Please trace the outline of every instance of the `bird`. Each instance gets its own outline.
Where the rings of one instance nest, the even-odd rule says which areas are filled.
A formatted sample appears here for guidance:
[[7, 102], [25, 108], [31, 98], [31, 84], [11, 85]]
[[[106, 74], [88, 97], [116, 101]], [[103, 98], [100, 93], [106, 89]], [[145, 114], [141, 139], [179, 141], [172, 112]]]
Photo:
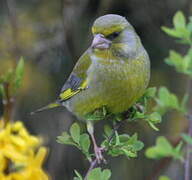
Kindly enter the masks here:
[[99, 17], [95, 20], [91, 28], [93, 39], [89, 47], [78, 60], [67, 80], [62, 88], [58, 98], [54, 103], [51, 103], [44, 107], [37, 110], [33, 113], [60, 106], [63, 106], [75, 115], [79, 120], [83, 120], [87, 125], [87, 130], [93, 142], [95, 155], [98, 162], [103, 161], [102, 149], [97, 145], [94, 134], [94, 122], [86, 118], [86, 115], [95, 112], [95, 111], [104, 107], [112, 114], [116, 114], [124, 112], [130, 108], [144, 93], [148, 85], [150, 78], [150, 60], [148, 54], [135, 30], [125, 17], [115, 14], [108, 14]]

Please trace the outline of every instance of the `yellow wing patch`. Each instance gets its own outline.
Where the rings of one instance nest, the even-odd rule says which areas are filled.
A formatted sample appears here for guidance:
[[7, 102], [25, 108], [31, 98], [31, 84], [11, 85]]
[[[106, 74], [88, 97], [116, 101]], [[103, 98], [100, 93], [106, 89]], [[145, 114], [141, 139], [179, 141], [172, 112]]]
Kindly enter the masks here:
[[83, 90], [87, 89], [87, 81], [83, 81], [79, 87], [75, 90], [74, 90], [70, 88], [67, 89], [60, 94], [60, 96], [59, 96], [61, 101], [64, 101], [70, 98], [78, 93]]

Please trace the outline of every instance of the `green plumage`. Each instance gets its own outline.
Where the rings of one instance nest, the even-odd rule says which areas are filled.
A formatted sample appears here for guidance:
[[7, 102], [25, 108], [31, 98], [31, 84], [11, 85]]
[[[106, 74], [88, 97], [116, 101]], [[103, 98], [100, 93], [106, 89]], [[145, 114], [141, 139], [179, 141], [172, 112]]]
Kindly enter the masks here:
[[[53, 103], [36, 111], [37, 112], [47, 109], [63, 105], [80, 119], [85, 119], [85, 116], [97, 109], [105, 106], [110, 113], [119, 113], [125, 111], [136, 102], [138, 98], [142, 96], [148, 84], [150, 77], [150, 63], [148, 55], [134, 29], [123, 16], [109, 14], [98, 18], [94, 23], [92, 27], [92, 32], [96, 41], [93, 40], [93, 44], [96, 44], [96, 47], [90, 46], [86, 52], [82, 55], [76, 64], [71, 74], [62, 89], [59, 98]], [[100, 38], [95, 38], [98, 34]]]
[[94, 132], [93, 123], [88, 116], [95, 115], [91, 113], [98, 109], [106, 109], [111, 114], [120, 113], [126, 111], [136, 102], [138, 98], [142, 96], [148, 84], [150, 77], [150, 63], [148, 55], [133, 28], [123, 16], [112, 15], [106, 15], [99, 18], [93, 23], [92, 31], [94, 38], [91, 45], [85, 53], [81, 56], [68, 79], [64, 85], [58, 98], [55, 103], [52, 103], [47, 106], [36, 111], [37, 112], [47, 109], [59, 106], [65, 106], [70, 111], [76, 115], [79, 119], [86, 120], [87, 125], [87, 129], [91, 137], [94, 147], [95, 156], [98, 163], [104, 160], [102, 153], [102, 149], [97, 146], [94, 136]]
[[116, 31], [119, 31], [119, 35], [111, 41], [112, 43], [110, 48], [104, 50], [89, 48], [81, 57], [78, 61], [72, 72], [72, 74], [87, 82], [87, 87], [67, 100], [62, 102], [62, 105], [66, 107], [78, 117], [82, 119], [88, 113], [92, 112], [96, 109], [105, 106], [112, 113], [117, 113], [125, 111], [136, 102], [139, 97], [142, 96], [148, 84], [150, 77], [150, 64], [148, 56], [132, 26], [123, 17], [116, 15], [105, 15], [96, 20], [92, 28], [93, 34], [102, 34], [106, 37]]

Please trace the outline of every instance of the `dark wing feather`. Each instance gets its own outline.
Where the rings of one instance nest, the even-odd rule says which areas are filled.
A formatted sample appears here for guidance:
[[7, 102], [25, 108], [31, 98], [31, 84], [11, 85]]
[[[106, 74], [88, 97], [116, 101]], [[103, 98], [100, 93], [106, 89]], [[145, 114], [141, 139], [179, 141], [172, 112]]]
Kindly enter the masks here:
[[81, 91], [86, 89], [87, 87], [87, 71], [91, 63], [91, 61], [89, 53], [89, 48], [80, 58], [74, 68], [71, 74], [68, 79], [64, 85], [62, 89], [58, 100], [62, 102], [67, 100], [73, 96]]
[[80, 85], [82, 81], [82, 79], [78, 77], [78, 76], [73, 73], [72, 73], [64, 85], [61, 91], [61, 92], [65, 91], [65, 90], [70, 88], [74, 91], [77, 90]]

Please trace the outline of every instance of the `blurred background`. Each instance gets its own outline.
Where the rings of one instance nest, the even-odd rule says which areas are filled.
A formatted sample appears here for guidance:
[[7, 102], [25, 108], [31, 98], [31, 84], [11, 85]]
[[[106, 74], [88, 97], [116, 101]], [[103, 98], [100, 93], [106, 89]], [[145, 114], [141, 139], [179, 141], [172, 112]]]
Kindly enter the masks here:
[[[173, 39], [164, 34], [161, 30], [162, 25], [171, 27], [173, 14], [178, 10], [182, 10], [187, 17], [192, 14], [192, 0], [162, 0], [160, 1], [148, 0], [55, 0], [0, 0], [0, 58], [1, 74], [12, 61], [17, 61], [22, 55], [25, 60], [25, 74], [23, 86], [17, 97], [17, 102], [14, 108], [14, 120], [22, 120], [32, 134], [39, 135], [44, 138], [45, 145], [49, 147], [49, 154], [45, 163], [45, 169], [54, 180], [71, 180], [74, 175], [74, 168], [84, 175], [89, 165], [84, 159], [81, 153], [76, 148], [63, 145], [56, 143], [56, 137], [68, 129], [71, 124], [76, 118], [63, 108], [59, 108], [50, 110], [30, 117], [30, 112], [35, 110], [54, 100], [58, 95], [63, 85], [77, 60], [90, 44], [92, 39], [90, 30], [92, 24], [97, 17], [104, 14], [113, 13], [125, 16], [134, 27], [139, 35], [150, 57], [152, 70], [150, 86], [166, 86], [173, 92], [181, 96], [185, 92], [186, 80], [185, 76], [175, 73], [174, 69], [167, 66], [163, 60], [167, 56], [170, 49], [175, 49], [185, 53], [185, 48], [176, 45]], [[174, 162], [167, 168], [167, 160], [158, 162], [147, 159], [144, 155], [144, 149], [139, 154], [138, 158], [130, 160], [124, 157], [116, 158], [107, 158], [108, 162], [106, 166], [112, 169], [112, 180], [122, 179], [123, 180], [129, 180], [157, 179], [158, 174], [168, 174], [173, 180], [182, 179], [182, 168]], [[131, 134], [138, 131], [139, 137], [145, 144], [146, 147], [153, 145], [155, 141], [155, 136], [164, 135], [171, 139], [177, 138], [180, 132], [184, 130], [185, 125], [180, 116], [175, 111], [164, 118], [159, 132], [155, 132], [143, 123], [129, 124], [120, 129], [121, 132], [127, 132]], [[102, 124], [98, 123], [96, 127], [99, 141], [102, 137], [100, 131]], [[2, 114], [2, 104], [0, 108]]]

